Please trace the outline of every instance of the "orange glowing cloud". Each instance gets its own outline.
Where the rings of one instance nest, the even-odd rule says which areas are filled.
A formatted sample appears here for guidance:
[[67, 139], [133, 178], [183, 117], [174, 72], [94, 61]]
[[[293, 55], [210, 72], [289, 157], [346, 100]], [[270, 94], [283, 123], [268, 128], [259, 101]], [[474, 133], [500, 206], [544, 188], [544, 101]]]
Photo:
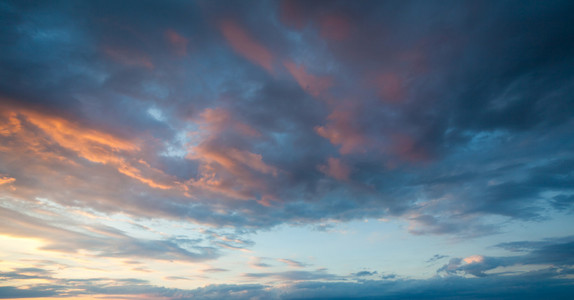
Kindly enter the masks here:
[[[131, 158], [138, 155], [142, 150], [138, 144], [132, 141], [121, 138], [105, 132], [87, 127], [61, 117], [50, 115], [27, 109], [17, 108], [7, 108], [12, 110], [8, 113], [0, 114], [0, 135], [9, 136], [16, 140], [21, 140], [21, 143], [1, 147], [3, 151], [28, 153], [47, 161], [63, 161], [73, 165], [78, 165], [73, 161], [73, 157], [66, 157], [52, 149], [54, 144], [68, 151], [75, 153], [77, 157], [85, 159], [91, 162], [112, 166], [120, 173], [137, 180], [153, 188], [168, 189], [173, 185], [160, 183], [142, 174], [143, 170], [154, 177], [163, 177], [165, 181], [172, 181], [164, 173], [145, 164], [136, 165], [130, 162]], [[27, 123], [27, 128], [23, 128], [22, 122]], [[22, 150], [18, 147], [27, 147]]]
[[179, 34], [175, 31], [171, 29], [167, 29], [169, 30], [166, 30], [165, 35], [173, 50], [177, 55], [181, 56], [185, 56], [187, 53], [188, 39]]
[[50, 116], [31, 111], [19, 112], [26, 117], [27, 121], [31, 123], [40, 129], [62, 147], [75, 151], [80, 156], [93, 162], [102, 163], [114, 163], [119, 162], [119, 158], [114, 153], [125, 151], [132, 152], [140, 149], [137, 145], [129, 141], [124, 140], [103, 132], [83, 127], [62, 118]]
[[0, 135], [4, 136], [8, 136], [16, 132], [20, 131], [21, 127], [21, 125], [20, 121], [17, 117], [17, 114], [14, 112], [6, 112], [6, 115], [3, 116], [0, 114], [3, 118], [0, 118]]
[[[118, 165], [118, 172], [119, 172], [127, 176], [135, 179], [153, 188], [162, 189], [167, 190], [165, 189], [170, 189], [175, 186], [170, 184], [165, 184], [159, 183], [149, 178], [144, 177], [141, 173], [141, 170], [123, 161]], [[164, 173], [156, 169], [152, 169], [157, 173], [163, 174]]]
[[0, 186], [3, 185], [12, 183], [16, 181], [16, 179], [14, 178], [9, 177], [5, 176], [1, 176], [3, 177], [0, 177]]
[[329, 176], [338, 180], [344, 181], [349, 180], [349, 178], [351, 171], [350, 167], [343, 163], [340, 159], [331, 157], [328, 160], [326, 165], [319, 165], [318, 170]]
[[8, 106], [0, 107], [0, 136], [5, 138], [0, 143], [0, 153], [4, 153], [11, 154], [15, 157], [22, 157], [33, 153], [35, 159], [46, 161], [57, 161], [69, 163], [73, 162], [55, 151], [46, 151], [46, 140], [38, 135], [38, 133], [28, 128], [29, 122], [26, 121], [26, 117], [14, 110]]
[[253, 63], [259, 65], [269, 72], [273, 74], [273, 56], [269, 50], [264, 46], [262, 45], [254, 38], [240, 24], [230, 19], [219, 22], [219, 27], [223, 35], [227, 41], [235, 51]]
[[290, 61], [285, 61], [283, 64], [301, 87], [301, 88], [314, 97], [318, 98], [322, 93], [328, 89], [333, 85], [333, 80], [329, 77], [321, 77], [313, 75], [308, 73], [303, 65], [298, 65]]

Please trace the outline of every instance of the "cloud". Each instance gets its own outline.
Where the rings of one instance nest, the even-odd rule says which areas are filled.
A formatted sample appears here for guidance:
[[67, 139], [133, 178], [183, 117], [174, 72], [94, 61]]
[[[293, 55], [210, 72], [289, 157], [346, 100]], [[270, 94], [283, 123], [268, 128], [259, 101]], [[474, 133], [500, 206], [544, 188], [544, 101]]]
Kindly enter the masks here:
[[173, 188], [168, 184], [158, 182], [143, 175], [142, 169], [157, 176], [168, 177], [159, 170], [151, 168], [146, 162], [140, 159], [138, 164], [131, 163], [124, 157], [138, 153], [141, 149], [136, 142], [123, 139], [104, 132], [84, 127], [66, 119], [55, 116], [48, 115], [25, 109], [15, 109], [9, 106], [5, 109], [13, 109], [9, 114], [2, 117], [27, 123], [23, 126], [12, 127], [12, 131], [7, 131], [4, 135], [7, 139], [10, 138], [10, 143], [5, 146], [5, 151], [14, 152], [18, 151], [25, 152], [34, 152], [38, 156], [45, 156], [46, 159], [68, 161], [70, 160], [62, 156], [53, 155], [48, 147], [51, 143], [55, 146], [74, 153], [79, 157], [92, 162], [114, 166], [118, 172], [135, 179], [154, 188], [165, 189]]
[[563, 195], [558, 195], [552, 198], [551, 203], [551, 204], [555, 209], [560, 210], [564, 210], [568, 209], [572, 207], [574, 203], [574, 195], [567, 195], [561, 194]]
[[372, 276], [373, 276], [379, 273], [376, 271], [361, 271], [359, 272], [351, 274], [355, 276], [357, 277]]
[[[26, 261], [3, 265], [0, 298], [109, 296], [119, 298], [215, 299], [432, 298], [567, 299], [572, 293], [572, 237], [556, 238], [546, 222], [567, 217], [573, 212], [574, 126], [574, 34], [573, 7], [569, 1], [477, 3], [464, 2], [300, 1], [174, 1], [164, 2], [121, 1], [53, 2], [4, 1], [0, 6], [0, 174], [0, 233], [38, 245], [36, 251], [77, 259], [120, 261], [125, 270], [175, 281], [198, 277], [176, 274], [157, 274], [149, 262], [211, 263], [197, 267], [202, 276], [234, 278], [246, 284], [210, 285], [195, 289], [162, 288], [139, 278], [71, 278], [59, 269], [75, 268], [72, 262]], [[538, 222], [546, 240], [503, 242], [487, 252], [442, 255], [430, 253], [418, 260], [439, 270], [434, 278], [408, 279], [400, 269], [371, 271], [311, 269], [306, 262], [285, 258], [259, 257], [252, 234], [284, 225], [301, 225], [323, 231], [336, 222], [385, 217], [409, 224], [403, 229], [414, 235], [445, 235], [459, 242], [509, 231], [525, 222]], [[224, 255], [247, 255], [258, 272], [242, 273], [215, 260]]]
[[372, 76], [375, 78], [370, 78], [370, 82], [379, 92], [380, 97], [383, 101], [394, 102], [403, 100], [405, 96], [406, 90], [403, 79], [399, 75], [392, 73], [383, 73]]
[[116, 48], [109, 46], [103, 47], [103, 52], [111, 59], [117, 62], [130, 66], [134, 66], [141, 67], [149, 69], [154, 69], [154, 65], [150, 58], [144, 53], [138, 52], [133, 52], [126, 49]]
[[345, 165], [340, 159], [331, 157], [327, 161], [327, 165], [321, 165], [318, 167], [320, 171], [338, 180], [348, 180], [351, 172], [350, 167]]
[[188, 47], [188, 43], [189, 43], [188, 39], [184, 37], [175, 31], [170, 29], [169, 29], [165, 31], [166, 38], [173, 48], [175, 53], [180, 56], [184, 56], [187, 55]]
[[496, 297], [502, 299], [514, 299], [518, 297], [525, 299], [535, 299], [546, 296], [550, 296], [556, 299], [566, 299], [572, 290], [571, 285], [565, 279], [553, 279], [556, 270], [549, 270], [541, 272], [534, 272], [518, 276], [501, 276], [494, 278], [468, 278], [458, 277], [423, 279], [416, 280], [412, 279], [388, 280], [372, 280], [357, 282], [323, 282], [317, 281], [296, 283], [282, 288], [272, 288], [268, 286], [256, 284], [232, 285], [212, 285], [192, 290], [170, 289], [153, 286], [144, 281], [127, 279], [114, 281], [110, 278], [94, 278], [90, 280], [62, 280], [50, 285], [32, 285], [29, 289], [25, 290], [12, 287], [3, 287], [0, 291], [3, 297], [23, 298], [32, 295], [53, 296], [71, 286], [75, 287], [71, 295], [79, 295], [95, 293], [106, 295], [117, 295], [117, 297], [135, 295], [142, 297], [165, 297], [169, 299], [252, 299], [256, 297], [268, 299], [312, 299], [330, 297], [336, 297], [340, 299], [365, 299], [383, 297], [393, 299], [438, 299], [446, 297], [455, 297], [465, 299]]
[[508, 249], [514, 252], [521, 251], [526, 251], [524, 255], [501, 257], [491, 257], [480, 255], [474, 255], [464, 258], [452, 258], [448, 263], [437, 270], [437, 273], [455, 274], [460, 273], [473, 275], [477, 277], [496, 276], [496, 273], [492, 273], [496, 268], [520, 265], [546, 265], [552, 268], [559, 267], [565, 268], [564, 272], [570, 272], [574, 262], [573, 258], [570, 254], [574, 244], [571, 237], [548, 239], [544, 241], [535, 241], [510, 242], [497, 245], [497, 247]]
[[261, 44], [250, 35], [251, 34], [237, 22], [231, 19], [224, 19], [219, 24], [220, 30], [227, 41], [235, 51], [250, 61], [262, 67], [266, 70], [271, 73], [273, 72], [273, 61], [274, 59], [272, 54], [266, 47]]
[[440, 260], [444, 258], [445, 258], [449, 257], [445, 255], [436, 254], [425, 262], [429, 263], [434, 262]]
[[[530, 249], [527, 254], [520, 256], [497, 257], [471, 256], [467, 259], [455, 258], [438, 270], [451, 276], [422, 279], [397, 278], [396, 274], [384, 275], [382, 279], [368, 279], [353, 280], [353, 278], [377, 275], [377, 272], [363, 271], [347, 277], [337, 276], [329, 273], [325, 270], [252, 273], [243, 274], [244, 278], [278, 280], [284, 282], [281, 286], [275, 286], [262, 284], [212, 285], [194, 289], [179, 289], [154, 286], [145, 280], [130, 278], [107, 278], [103, 277], [66, 279], [59, 278], [51, 271], [45, 268], [15, 268], [0, 273], [0, 277], [8, 280], [17, 279], [27, 283], [27, 289], [9, 286], [0, 288], [0, 296], [4, 298], [47, 297], [52, 296], [115, 295], [119, 298], [132, 296], [145, 297], [164, 297], [168, 299], [251, 299], [255, 298], [276, 299], [311, 299], [324, 298], [355, 299], [387, 298], [394, 299], [440, 299], [446, 297], [470, 299], [495, 297], [501, 299], [535, 299], [548, 296], [557, 299], [567, 299], [573, 289], [570, 278], [564, 277], [572, 274], [572, 262], [568, 259], [555, 260], [566, 252], [571, 259], [571, 236], [537, 241], [520, 241], [501, 244], [497, 246], [512, 249], [518, 247]], [[517, 272], [485, 273], [498, 267], [517, 264], [537, 265], [562, 261], [554, 266], [541, 266], [537, 268]], [[456, 272], [475, 275], [474, 277], [457, 276]], [[180, 277], [169, 277], [169, 280], [182, 280], [186, 278]], [[44, 283], [33, 282], [38, 279], [43, 279]]]
[[[355, 220], [367, 217], [397, 217], [409, 222], [411, 234], [440, 234], [473, 237], [501, 232], [504, 222], [493, 221], [492, 216], [515, 221], [539, 221], [571, 211], [572, 128], [573, 88], [571, 6], [561, 1], [543, 6], [529, 2], [518, 7], [509, 3], [493, 5], [402, 3], [308, 3], [288, 0], [280, 3], [187, 3], [91, 2], [84, 5], [25, 3], [14, 1], [3, 6], [6, 22], [0, 32], [3, 47], [0, 51], [0, 104], [0, 150], [2, 192], [6, 201], [42, 199], [108, 214], [122, 212], [137, 217], [182, 220], [217, 227], [267, 229], [280, 224], [323, 223], [327, 220]], [[244, 249], [246, 245], [219, 240], [220, 246]]]
[[308, 73], [303, 65], [298, 65], [293, 62], [289, 61], [285, 61], [283, 64], [287, 69], [303, 90], [307, 92], [314, 97], [320, 99], [324, 92], [328, 90], [333, 84], [332, 79], [328, 77], [322, 77], [313, 75]]
[[327, 272], [323, 269], [319, 269], [315, 271], [292, 271], [276, 272], [254, 273], [246, 273], [242, 275], [244, 277], [254, 279], [256, 278], [271, 279], [290, 282], [293, 281], [323, 280], [333, 280], [342, 279], [342, 277]]
[[210, 273], [226, 272], [228, 271], [227, 269], [217, 268], [212, 268], [208, 269], [204, 269], [203, 272]]
[[[77, 254], [81, 251], [86, 251], [95, 257], [105, 257], [142, 258], [164, 260], [193, 261], [203, 261], [217, 258], [219, 254], [217, 248], [195, 245], [199, 242], [174, 238], [160, 240], [135, 238], [120, 230], [103, 225], [92, 225], [75, 222], [70, 225], [71, 220], [57, 220], [41, 218], [18, 212], [10, 208], [0, 207], [0, 214], [7, 222], [0, 227], [0, 232], [4, 235], [27, 238], [33, 238], [42, 241], [39, 250], [67, 253], [71, 255]], [[48, 211], [38, 210], [41, 216]], [[74, 228], [74, 230], [68, 229], [68, 227]]]
[[0, 177], [0, 185], [3, 185], [12, 183], [16, 181], [16, 179], [14, 178], [9, 177], [5, 176], [1, 176], [3, 177]]
[[350, 36], [351, 32], [351, 25], [349, 20], [350, 19], [343, 15], [332, 14], [323, 16], [320, 21], [320, 31], [322, 36], [328, 39], [338, 41], [342, 41], [346, 39]]
[[277, 259], [278, 261], [286, 264], [291, 267], [296, 268], [302, 268], [307, 266], [307, 264], [303, 263], [302, 262], [291, 259]]
[[371, 142], [356, 122], [358, 118], [357, 113], [348, 107], [338, 107], [333, 110], [331, 114], [326, 118], [330, 121], [324, 126], [317, 126], [315, 129], [318, 135], [329, 140], [334, 145], [341, 145], [339, 152], [344, 155], [354, 153], [363, 153], [366, 151], [367, 145]]
[[380, 277], [385, 280], [394, 279], [398, 277], [396, 274], [385, 274]]
[[250, 259], [249, 266], [254, 269], [263, 269], [270, 268], [273, 266], [270, 262], [269, 264], [270, 259], [262, 257], [253, 257], [251, 258]]
[[51, 297], [57, 295], [57, 292], [48, 288], [44, 289], [38, 287], [33, 289], [21, 289], [16, 287], [8, 286], [2, 286], [0, 289], [0, 297], [5, 299], [32, 298], [37, 297], [35, 298], [42, 297]]

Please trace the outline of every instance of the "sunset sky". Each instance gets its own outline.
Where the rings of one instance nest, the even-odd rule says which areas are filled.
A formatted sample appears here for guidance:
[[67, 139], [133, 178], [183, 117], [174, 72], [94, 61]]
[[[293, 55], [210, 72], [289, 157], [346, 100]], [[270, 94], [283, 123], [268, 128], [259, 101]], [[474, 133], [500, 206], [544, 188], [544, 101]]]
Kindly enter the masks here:
[[181, 1], [99, 0], [55, 1], [0, 0], [0, 299], [282, 299], [568, 299], [574, 292], [574, 1]]

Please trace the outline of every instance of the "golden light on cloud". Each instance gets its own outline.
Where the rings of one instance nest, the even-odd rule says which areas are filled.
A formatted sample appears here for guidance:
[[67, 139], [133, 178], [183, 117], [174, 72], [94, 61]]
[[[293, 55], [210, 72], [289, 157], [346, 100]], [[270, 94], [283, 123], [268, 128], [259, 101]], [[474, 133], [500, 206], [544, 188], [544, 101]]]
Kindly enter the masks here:
[[484, 261], [484, 257], [480, 255], [473, 255], [468, 257], [467, 257], [463, 259], [467, 264], [476, 263], [480, 263]]
[[5, 176], [1, 176], [0, 179], [0, 185], [9, 184], [15, 182], [16, 180], [17, 179]]
[[[18, 108], [12, 108], [11, 112], [2, 114], [2, 126], [0, 133], [5, 136], [11, 135], [22, 142], [19, 146], [27, 149], [7, 148], [10, 146], [4, 146], [5, 151], [31, 152], [36, 153], [48, 159], [56, 159], [62, 161], [67, 161], [72, 164], [76, 163], [69, 158], [65, 158], [52, 149], [48, 144], [55, 143], [61, 147], [74, 152], [80, 157], [92, 162], [113, 166], [120, 173], [137, 180], [153, 188], [162, 189], [170, 189], [179, 185], [160, 170], [153, 168], [142, 159], [132, 163], [128, 157], [142, 155], [142, 148], [138, 142], [118, 137], [109, 133], [94, 129], [63, 118], [42, 113], [28, 109]], [[0, 184], [15, 182], [11, 178], [1, 177]], [[28, 122], [32, 127], [23, 127], [21, 121]], [[39, 136], [34, 127], [40, 130], [43, 136]], [[143, 172], [154, 175], [148, 177]]]

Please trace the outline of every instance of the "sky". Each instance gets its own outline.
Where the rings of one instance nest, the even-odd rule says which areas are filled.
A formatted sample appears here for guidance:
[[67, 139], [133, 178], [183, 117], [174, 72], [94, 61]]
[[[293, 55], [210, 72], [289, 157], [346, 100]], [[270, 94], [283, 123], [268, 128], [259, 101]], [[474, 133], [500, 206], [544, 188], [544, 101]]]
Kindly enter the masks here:
[[235, 299], [568, 299], [574, 292], [574, 1], [253, 1], [103, 0], [57, 1], [0, 0], [0, 299]]

